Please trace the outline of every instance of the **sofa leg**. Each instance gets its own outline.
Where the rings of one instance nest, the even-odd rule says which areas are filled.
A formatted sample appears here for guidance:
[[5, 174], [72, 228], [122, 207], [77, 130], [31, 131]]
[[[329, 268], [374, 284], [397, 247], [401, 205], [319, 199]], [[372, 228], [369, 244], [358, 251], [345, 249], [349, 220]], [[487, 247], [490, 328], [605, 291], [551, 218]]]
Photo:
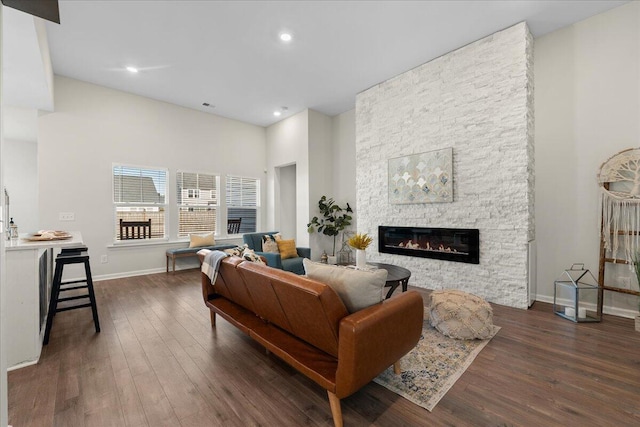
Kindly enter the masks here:
[[333, 393], [327, 390], [331, 410], [335, 427], [343, 427], [343, 421], [341, 409], [340, 399]]
[[210, 314], [211, 326], [214, 327], [215, 327], [216, 323], [216, 315], [214, 311], [210, 310]]
[[396, 375], [400, 375], [402, 373], [400, 363], [400, 362], [398, 359], [393, 365], [394, 372]]

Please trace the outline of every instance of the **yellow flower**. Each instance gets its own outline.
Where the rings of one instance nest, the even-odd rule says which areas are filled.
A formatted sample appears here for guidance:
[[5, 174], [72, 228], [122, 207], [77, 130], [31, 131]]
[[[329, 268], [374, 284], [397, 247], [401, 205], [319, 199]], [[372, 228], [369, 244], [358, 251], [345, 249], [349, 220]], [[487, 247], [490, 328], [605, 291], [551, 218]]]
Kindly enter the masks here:
[[367, 248], [372, 242], [372, 238], [365, 233], [361, 234], [357, 233], [348, 240], [348, 244], [353, 248], [363, 250]]

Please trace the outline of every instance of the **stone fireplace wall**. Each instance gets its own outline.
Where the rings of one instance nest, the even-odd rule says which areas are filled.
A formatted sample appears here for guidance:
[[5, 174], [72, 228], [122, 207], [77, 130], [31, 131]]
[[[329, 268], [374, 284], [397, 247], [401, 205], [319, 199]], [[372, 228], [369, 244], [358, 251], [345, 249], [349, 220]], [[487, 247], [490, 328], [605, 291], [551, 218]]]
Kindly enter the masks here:
[[[528, 242], [534, 239], [533, 118], [533, 40], [525, 23], [521, 23], [468, 45], [377, 85], [359, 94], [356, 100], [356, 173], [358, 232], [366, 232], [377, 240], [378, 225], [399, 226], [476, 228], [480, 229], [480, 261], [478, 265], [378, 253], [376, 240], [367, 251], [369, 260], [400, 265], [412, 270], [411, 285], [434, 289], [459, 289], [479, 295], [495, 303], [522, 308], [528, 305]], [[450, 203], [391, 205], [388, 200], [388, 159], [453, 147], [453, 179], [454, 201]]]

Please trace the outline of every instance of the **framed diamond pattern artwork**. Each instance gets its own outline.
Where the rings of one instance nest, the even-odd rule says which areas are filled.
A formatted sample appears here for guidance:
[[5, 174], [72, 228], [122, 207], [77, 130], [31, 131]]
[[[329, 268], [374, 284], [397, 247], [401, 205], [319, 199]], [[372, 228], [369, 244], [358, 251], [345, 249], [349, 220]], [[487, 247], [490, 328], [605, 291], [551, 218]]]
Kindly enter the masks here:
[[453, 202], [453, 179], [452, 172], [453, 148], [447, 148], [439, 150], [394, 158], [388, 160], [389, 170], [388, 175], [389, 201], [392, 204], [433, 203]]

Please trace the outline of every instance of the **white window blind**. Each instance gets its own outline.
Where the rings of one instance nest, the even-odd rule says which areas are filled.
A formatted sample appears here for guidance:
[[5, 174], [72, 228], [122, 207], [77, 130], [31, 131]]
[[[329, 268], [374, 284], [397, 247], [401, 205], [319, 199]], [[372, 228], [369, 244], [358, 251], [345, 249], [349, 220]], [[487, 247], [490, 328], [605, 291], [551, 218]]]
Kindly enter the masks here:
[[[115, 240], [122, 240], [141, 239], [146, 237], [155, 238], [165, 238], [166, 208], [167, 195], [166, 186], [168, 173], [166, 169], [160, 168], [147, 168], [123, 165], [114, 165], [112, 171], [113, 193], [113, 200], [115, 211]], [[122, 235], [120, 224], [121, 219], [124, 223], [131, 222], [142, 222], [151, 220], [151, 228], [145, 237], [133, 233], [127, 238]]]
[[179, 237], [187, 236], [192, 233], [198, 233], [217, 232], [217, 222], [219, 199], [219, 176], [213, 174], [209, 174], [186, 172], [179, 171], [176, 176], [177, 180], [177, 202], [179, 214], [178, 235]]
[[260, 180], [253, 178], [234, 176], [226, 176], [226, 192], [227, 214], [228, 221], [240, 219], [240, 225], [239, 234], [257, 231], [256, 227], [260, 202]]

